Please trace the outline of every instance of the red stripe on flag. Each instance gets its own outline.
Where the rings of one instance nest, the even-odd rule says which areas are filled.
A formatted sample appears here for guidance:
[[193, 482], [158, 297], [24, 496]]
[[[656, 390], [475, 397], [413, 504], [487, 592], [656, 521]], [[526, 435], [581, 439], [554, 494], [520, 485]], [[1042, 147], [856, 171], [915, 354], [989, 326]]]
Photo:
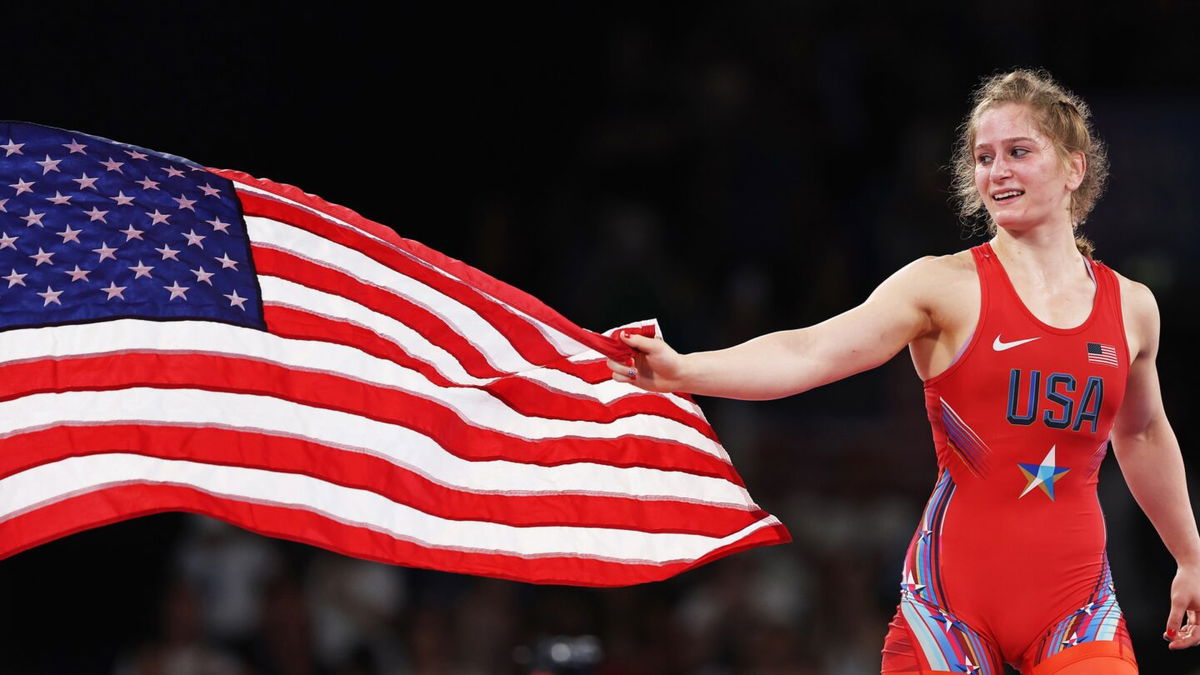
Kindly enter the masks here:
[[[452, 275], [469, 287], [474, 287], [533, 317], [611, 358], [622, 360], [630, 357], [632, 351], [620, 341], [583, 330], [533, 296], [466, 264], [415, 241], [402, 238], [392, 229], [363, 217], [349, 208], [330, 203], [319, 197], [292, 186], [254, 177], [241, 171], [222, 169], [209, 169], [215, 173], [235, 182], [257, 187], [333, 217], [402, 249], [419, 259]], [[310, 219], [302, 221], [297, 217], [282, 217], [283, 222], [300, 223], [313, 223], [318, 221], [325, 227], [346, 230], [284, 202], [238, 189], [245, 214], [272, 217], [303, 213]], [[359, 241], [367, 241], [366, 237], [355, 235]], [[353, 249], [364, 250], [359, 246], [349, 244]]]
[[725, 537], [769, 515], [760, 510], [665, 499], [650, 499], [561, 492], [526, 494], [478, 492], [442, 485], [410, 469], [374, 455], [327, 446], [303, 439], [265, 434], [247, 430], [184, 426], [113, 424], [98, 427], [75, 425], [54, 427], [0, 439], [0, 478], [65, 458], [108, 453], [124, 453], [301, 474], [347, 487], [366, 489], [423, 512], [451, 520], [471, 520], [526, 527], [552, 525], [617, 528], [647, 532], [670, 532]]
[[[252, 248], [255, 265], [260, 274], [279, 277], [325, 293], [343, 296], [369, 309], [397, 320], [448, 352], [455, 358], [467, 373], [478, 378], [493, 378], [508, 374], [493, 367], [467, 338], [457, 332], [437, 315], [425, 308], [393, 292], [366, 284], [342, 272], [312, 262], [284, 251], [256, 245]], [[414, 359], [403, 365], [411, 367], [418, 363], [425, 365], [427, 370], [434, 372], [432, 368]]]
[[[436, 314], [394, 292], [367, 284], [344, 272], [270, 246], [254, 245], [253, 252], [256, 267], [261, 274], [282, 278], [305, 287], [346, 298], [373, 311], [402, 323], [452, 355], [468, 374], [481, 379], [498, 377], [511, 374], [493, 367], [476, 346]], [[553, 360], [538, 365], [577, 376], [592, 384], [609, 380], [611, 373], [600, 356], [588, 361], [577, 362], [556, 355]], [[418, 368], [424, 366], [430, 375], [437, 373], [423, 361], [409, 358], [404, 361], [405, 367]]]
[[483, 575], [533, 583], [596, 586], [618, 586], [661, 580], [726, 555], [757, 546], [788, 542], [791, 538], [781, 525], [766, 526], [697, 560], [657, 565], [571, 556], [526, 557], [460, 549], [433, 548], [365, 528], [348, 525], [311, 511], [266, 504], [244, 502], [182, 486], [157, 484], [131, 484], [107, 488], [63, 500], [0, 522], [0, 559], [81, 530], [165, 511], [183, 511], [215, 517], [262, 534], [302, 542], [363, 559], [462, 573]]
[[[631, 392], [606, 404], [602, 401], [552, 389], [539, 382], [520, 377], [505, 377], [482, 386], [467, 385], [490, 393], [514, 410], [529, 416], [602, 422], [609, 422], [635, 414], [657, 415], [688, 426], [717, 443], [717, 435], [705, 421], [674, 404], [661, 395], [638, 392]], [[387, 360], [420, 373], [434, 384], [444, 387], [463, 387], [444, 376], [428, 363], [414, 358], [393, 342], [364, 327], [318, 315], [296, 308], [266, 304], [263, 314], [273, 334], [294, 339], [311, 339], [352, 347], [372, 356]], [[585, 382], [595, 379], [607, 380], [611, 372], [604, 362], [590, 362], [582, 364], [572, 364], [571, 373]]]
[[[285, 203], [268, 199], [249, 193], [240, 192], [246, 215], [271, 218], [358, 251], [385, 266], [469, 307], [506, 337], [516, 351], [531, 363], [542, 364], [560, 361], [563, 357], [533, 324], [484, 295], [480, 289], [439, 272], [397, 248], [409, 252], [409, 242], [392, 233], [388, 244], [335, 224], [315, 214]], [[558, 330], [568, 336], [585, 344], [598, 341], [615, 342], [611, 339], [575, 327], [559, 316], [559, 323], [569, 326]], [[534, 300], [546, 312], [558, 316], [539, 302]], [[612, 351], [612, 346], [605, 345], [606, 351]]]
[[16, 363], [0, 366], [0, 401], [39, 393], [84, 390], [110, 390], [141, 386], [194, 389], [272, 396], [297, 403], [343, 412], [412, 429], [434, 439], [449, 453], [468, 460], [508, 460], [545, 466], [582, 462], [595, 462], [611, 466], [655, 468], [723, 478], [740, 485], [739, 478], [727, 462], [685, 444], [640, 436], [625, 435], [612, 438], [565, 437], [542, 439], [521, 438], [508, 433], [474, 426], [457, 412], [439, 402], [396, 389], [386, 388], [326, 373], [304, 371], [255, 360], [216, 355], [169, 353], [128, 353]]

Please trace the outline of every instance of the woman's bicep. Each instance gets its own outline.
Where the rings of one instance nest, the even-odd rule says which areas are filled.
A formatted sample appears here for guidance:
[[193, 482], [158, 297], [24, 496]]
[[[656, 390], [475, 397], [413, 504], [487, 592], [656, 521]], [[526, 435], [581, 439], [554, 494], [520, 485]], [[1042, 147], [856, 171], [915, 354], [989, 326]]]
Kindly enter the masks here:
[[829, 375], [822, 380], [833, 381], [878, 366], [889, 360], [916, 338], [932, 330], [932, 322], [924, 301], [924, 287], [929, 281], [922, 277], [921, 260], [902, 269], [883, 282], [862, 304], [805, 330], [810, 333], [809, 340], [810, 356], [827, 364]]
[[1166, 421], [1156, 362], [1159, 337], [1159, 316], [1157, 306], [1152, 294], [1146, 287], [1136, 284], [1131, 289], [1125, 309], [1131, 313], [1131, 346], [1136, 345], [1137, 352], [1129, 354], [1131, 361], [1123, 403], [1114, 422], [1113, 434], [1115, 440], [1143, 434], [1158, 420]]

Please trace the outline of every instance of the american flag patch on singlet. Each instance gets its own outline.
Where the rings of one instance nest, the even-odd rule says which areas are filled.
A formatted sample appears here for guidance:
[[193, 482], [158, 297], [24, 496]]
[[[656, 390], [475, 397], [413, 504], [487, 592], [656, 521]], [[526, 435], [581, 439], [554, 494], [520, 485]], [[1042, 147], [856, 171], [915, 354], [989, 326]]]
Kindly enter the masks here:
[[1088, 359], [1089, 363], [1096, 363], [1108, 365], [1115, 367], [1118, 365], [1115, 347], [1110, 345], [1088, 342], [1087, 347]]

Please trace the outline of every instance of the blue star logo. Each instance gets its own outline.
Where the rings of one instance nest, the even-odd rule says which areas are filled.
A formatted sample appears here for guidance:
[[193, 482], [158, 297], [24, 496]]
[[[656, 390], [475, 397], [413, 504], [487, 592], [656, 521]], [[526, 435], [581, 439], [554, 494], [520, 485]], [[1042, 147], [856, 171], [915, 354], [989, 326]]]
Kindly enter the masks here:
[[1018, 498], [1023, 497], [1036, 487], [1041, 489], [1053, 502], [1054, 498], [1054, 485], [1070, 468], [1055, 466], [1055, 446], [1052, 446], [1048, 453], [1040, 464], [1034, 464], [1018, 463], [1018, 466], [1028, 481], [1027, 485]]

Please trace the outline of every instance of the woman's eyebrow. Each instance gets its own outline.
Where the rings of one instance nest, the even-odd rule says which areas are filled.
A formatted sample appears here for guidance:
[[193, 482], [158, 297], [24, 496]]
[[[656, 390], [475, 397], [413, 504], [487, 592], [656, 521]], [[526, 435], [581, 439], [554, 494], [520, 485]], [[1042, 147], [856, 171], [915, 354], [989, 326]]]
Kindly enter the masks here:
[[[1002, 144], [1021, 141], [1025, 141], [1036, 144], [1035, 139], [1028, 137], [1020, 136], [1022, 137], [1013, 137], [1000, 140], [999, 143]], [[991, 143], [979, 143], [974, 147], [979, 148], [989, 146]]]

